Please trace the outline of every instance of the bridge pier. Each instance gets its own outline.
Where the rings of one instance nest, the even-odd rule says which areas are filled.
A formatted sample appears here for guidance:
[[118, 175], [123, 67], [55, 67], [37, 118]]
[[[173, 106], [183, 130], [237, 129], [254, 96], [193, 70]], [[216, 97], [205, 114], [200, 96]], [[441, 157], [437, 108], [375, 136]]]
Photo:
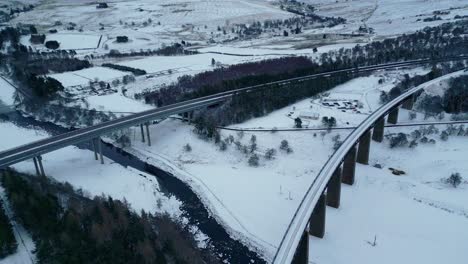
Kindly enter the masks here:
[[147, 135], [147, 138], [148, 146], [151, 146], [151, 141], [149, 127], [149, 122], [148, 122], [146, 123], [145, 123]]
[[414, 102], [414, 97], [412, 94], [410, 97], [403, 102], [402, 107], [403, 108], [408, 110], [412, 110]]
[[294, 264], [308, 264], [309, 256], [309, 235], [307, 231], [305, 230], [302, 235], [301, 239], [296, 250], [294, 257], [291, 263]]
[[327, 186], [327, 205], [334, 208], [339, 208], [340, 204], [341, 189], [342, 173], [341, 166], [336, 169], [334, 173], [330, 179]]
[[359, 144], [357, 158], [357, 162], [363, 164], [367, 165], [369, 161], [370, 144], [371, 136], [370, 129], [363, 134], [359, 140]]
[[352, 147], [347, 154], [344, 159], [343, 166], [342, 178], [342, 182], [349, 185], [353, 185], [355, 180], [355, 176], [356, 156], [356, 146]]
[[41, 176], [41, 171], [39, 169], [37, 159], [38, 158], [34, 157], [33, 160], [36, 172], [37, 175], [40, 176]]
[[327, 198], [325, 193], [322, 193], [322, 194], [316, 204], [309, 221], [309, 234], [316, 237], [321, 238], [323, 238], [325, 233], [325, 229], [326, 209], [326, 204]]
[[377, 142], [382, 142], [384, 137], [384, 132], [385, 120], [384, 118], [380, 118], [376, 123], [373, 129], [372, 139]]
[[37, 159], [37, 160], [39, 167], [40, 171], [40, 175], [44, 177], [46, 176], [45, 173], [42, 162], [42, 158], [40, 155], [36, 157]]
[[140, 124], [140, 128], [141, 132], [142, 143], [145, 143], [145, 135], [144, 131], [143, 124]]
[[100, 138], [95, 138], [95, 142], [96, 141], [98, 145], [98, 149], [100, 158], [101, 164], [104, 164], [104, 160], [102, 150], [102, 143]]
[[388, 118], [387, 122], [391, 124], [397, 124], [398, 120], [399, 109], [400, 108], [396, 107], [395, 108], [391, 110], [388, 116]]
[[188, 123], [191, 124], [193, 120], [194, 112], [195, 111], [191, 111], [189, 112], [188, 113]]
[[98, 160], [98, 154], [96, 144], [96, 140], [95, 138], [91, 140], [92, 145], [94, 153], [95, 159], [96, 160]]

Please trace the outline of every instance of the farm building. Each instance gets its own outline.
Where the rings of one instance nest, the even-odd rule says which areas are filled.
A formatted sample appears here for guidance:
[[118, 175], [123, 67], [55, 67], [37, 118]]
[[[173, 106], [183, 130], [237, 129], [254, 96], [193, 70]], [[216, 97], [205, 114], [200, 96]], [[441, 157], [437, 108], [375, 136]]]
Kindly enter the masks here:
[[318, 120], [319, 118], [319, 114], [314, 112], [300, 112], [299, 116], [301, 119], [305, 119]]

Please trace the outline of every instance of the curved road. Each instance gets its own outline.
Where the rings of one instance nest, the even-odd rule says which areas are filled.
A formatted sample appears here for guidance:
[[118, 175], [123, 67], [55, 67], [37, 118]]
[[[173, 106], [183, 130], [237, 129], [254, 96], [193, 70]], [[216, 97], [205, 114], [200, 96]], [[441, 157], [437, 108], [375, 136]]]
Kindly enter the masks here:
[[[299, 82], [342, 73], [358, 73], [402, 67], [420, 65], [435, 62], [428, 59], [409, 61], [337, 70], [284, 80], [248, 87], [190, 100], [142, 112], [117, 119], [94, 126], [88, 127], [38, 141], [0, 152], [0, 169], [14, 164], [64, 147], [94, 139], [113, 131], [149, 122], [153, 120], [167, 117], [176, 114], [188, 112], [197, 109], [217, 104], [226, 100], [239, 93], [257, 91], [275, 85], [285, 86], [293, 82]], [[305, 228], [314, 206], [327, 184], [333, 172], [341, 163], [348, 150], [354, 146], [362, 134], [371, 128], [378, 119], [385, 115], [392, 109], [421, 89], [421, 86], [408, 91], [379, 109], [365, 120], [357, 129], [352, 132], [324, 167], [308, 190], [284, 236], [279, 249], [275, 256], [274, 263], [288, 263], [292, 260], [297, 246]], [[459, 57], [437, 60], [437, 62], [467, 59], [468, 55]]]
[[[167, 117], [172, 115], [186, 112], [220, 103], [239, 93], [255, 91], [268, 88], [273, 85], [285, 86], [293, 82], [299, 82], [324, 77], [329, 77], [336, 74], [355, 72], [353, 73], [360, 73], [409, 66], [421, 65], [435, 62], [432, 60], [426, 59], [408, 61], [368, 66], [357, 68], [349, 68], [321, 73], [262, 84], [225, 92], [190, 100], [150, 110], [127, 116], [93, 126], [81, 129], [21, 146], [6, 151], [0, 152], [0, 169], [14, 164], [67, 146], [94, 139], [110, 132], [145, 123], [150, 121]], [[468, 56], [455, 57], [435, 60], [438, 62], [468, 59]]]
[[408, 90], [390, 102], [382, 106], [362, 122], [344, 141], [340, 147], [330, 158], [321, 170], [308, 189], [293, 217], [283, 238], [273, 260], [274, 264], [280, 264], [290, 263], [293, 259], [300, 241], [309, 222], [310, 217], [320, 197], [326, 188], [329, 181], [337, 168], [339, 168], [349, 151], [356, 146], [362, 136], [370, 130], [380, 119], [385, 117], [390, 111], [398, 107], [406, 100], [410, 98], [415, 94], [425, 88], [428, 84], [444, 78], [452, 74], [449, 74], [430, 81]]

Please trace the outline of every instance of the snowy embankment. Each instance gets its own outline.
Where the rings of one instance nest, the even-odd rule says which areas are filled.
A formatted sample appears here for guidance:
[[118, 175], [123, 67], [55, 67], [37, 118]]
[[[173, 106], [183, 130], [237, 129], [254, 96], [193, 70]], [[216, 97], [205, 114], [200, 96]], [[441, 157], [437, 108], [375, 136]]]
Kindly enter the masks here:
[[6, 81], [0, 76], [0, 105], [2, 103], [6, 105], [13, 105], [14, 103], [14, 97], [15, 89]]
[[[126, 200], [138, 214], [142, 210], [155, 214], [167, 214], [183, 223], [188, 222], [180, 208], [181, 202], [174, 197], [167, 197], [160, 191], [160, 187], [155, 177], [128, 167], [124, 167], [106, 158], [104, 166], [94, 159], [94, 154], [90, 151], [71, 146], [43, 155], [43, 162], [46, 175], [60, 182], [68, 182], [76, 189], [81, 189], [85, 195], [91, 197], [105, 195], [120, 200]], [[10, 123], [0, 122], [0, 133], [6, 140], [0, 141], [0, 151], [45, 138], [51, 136], [41, 129], [24, 129]], [[29, 160], [11, 166], [18, 171], [35, 175], [34, 161]], [[205, 236], [195, 227], [190, 227], [200, 246], [204, 245]]]
[[[386, 36], [407, 33], [422, 29], [426, 27], [434, 26], [454, 20], [455, 15], [466, 15], [466, 1], [462, 0], [381, 0], [377, 1], [373, 0], [358, 0], [352, 1], [352, 4], [347, 1], [309, 0], [302, 1], [316, 6], [318, 15], [331, 16], [339, 16], [347, 19], [347, 24], [344, 30], [355, 31], [363, 24], [374, 29], [377, 36]], [[424, 21], [424, 19], [431, 19], [436, 15], [441, 18], [434, 21]]]
[[[139, 128], [134, 128], [130, 137], [137, 140], [132, 141], [132, 147], [126, 150], [149, 162], [166, 170], [188, 183], [202, 199], [219, 221], [225, 225], [232, 235], [255, 247], [259, 248], [268, 260], [272, 257], [291, 218], [306, 190], [333, 151], [333, 137], [339, 134], [342, 140], [350, 131], [325, 133], [318, 133], [303, 131], [288, 133], [256, 133], [258, 149], [256, 153], [260, 156], [260, 166], [255, 168], [247, 165], [250, 154], [246, 155], [237, 150], [235, 144], [229, 145], [225, 152], [221, 152], [218, 146], [200, 139], [192, 132], [193, 127], [179, 121], [169, 119], [151, 127], [152, 147], [140, 142]], [[254, 119], [235, 126], [244, 127], [292, 127], [294, 123], [293, 118], [303, 111], [309, 110], [319, 112], [320, 116], [319, 120], [310, 120], [310, 127], [321, 127], [321, 116], [334, 116], [337, 120], [337, 125], [357, 125], [372, 111], [378, 107], [380, 91], [388, 91], [406, 73], [412, 75], [426, 72], [425, 68], [390, 72], [379, 72], [367, 77], [361, 77], [339, 86], [331, 91], [329, 98], [354, 98], [362, 103], [361, 113], [324, 106], [307, 99], [258, 119]], [[241, 135], [231, 131], [222, 131], [222, 138], [232, 136], [243, 145], [250, 145], [250, 139], [254, 132], [247, 132]], [[287, 140], [294, 153], [288, 154], [278, 149], [282, 140]], [[278, 151], [274, 160], [268, 160], [263, 157], [268, 148], [274, 148]], [[400, 120], [408, 120], [408, 112], [403, 109], [400, 113]], [[439, 150], [434, 147], [427, 146], [434, 156]], [[188, 143], [192, 147], [190, 152], [184, 151], [184, 146]], [[398, 163], [389, 163], [384, 166], [397, 167]], [[422, 118], [423, 114], [418, 114], [416, 121]], [[446, 197], [442, 195], [439, 199], [443, 202]], [[388, 143], [381, 148], [388, 150]], [[393, 192], [397, 197], [403, 194]], [[393, 155], [387, 151], [385, 155]]]
[[[399, 149], [388, 149], [388, 143], [372, 143], [370, 165], [381, 164], [382, 170], [371, 166], [358, 165], [356, 171], [357, 178], [354, 186], [343, 185], [340, 209], [327, 208], [327, 225], [324, 239], [310, 238], [310, 258], [315, 263], [358, 263], [362, 264], [373, 263], [444, 263], [463, 264], [468, 257], [468, 205], [468, 182], [455, 188], [442, 181], [452, 173], [459, 172], [468, 181], [468, 164], [468, 137], [454, 137], [445, 142], [438, 141], [435, 145], [421, 145], [412, 150], [407, 147]], [[405, 171], [405, 176], [395, 176], [389, 171], [390, 167]], [[393, 130], [389, 132], [401, 132], [401, 129]]]
[[48, 75], [48, 76], [53, 78], [60, 82], [64, 87], [83, 86], [89, 85], [90, 82], [98, 81], [102, 81], [109, 82], [116, 79], [120, 79], [127, 75], [131, 75], [130, 73], [103, 67], [92, 67], [76, 71], [72, 71], [63, 73], [52, 74]]
[[85, 103], [77, 102], [70, 104], [70, 106], [78, 106], [89, 109], [95, 109], [99, 111], [108, 111], [116, 113], [134, 113], [141, 112], [147, 110], [153, 109], [153, 107], [147, 104], [129, 98], [119, 93], [112, 93], [114, 94], [100, 95], [96, 95], [87, 97]]
[[148, 73], [153, 74], [160, 73], [164, 71], [176, 71], [180, 69], [194, 71], [204, 71], [213, 69], [212, 60], [213, 58], [218, 64], [229, 65], [261, 60], [266, 58], [269, 56], [263, 55], [249, 57], [225, 55], [219, 54], [194, 54], [196, 55], [176, 56], [153, 56], [141, 59], [121, 62], [116, 64], [144, 70]]
[[[61, 182], [68, 182], [76, 188], [81, 188], [92, 197], [104, 194], [120, 200], [126, 199], [137, 212], [144, 210], [149, 212], [168, 213], [172, 215], [180, 214], [179, 207], [180, 202], [171, 197], [166, 197], [159, 192], [159, 186], [155, 178], [144, 173], [133, 169], [127, 168], [108, 160], [104, 166], [94, 159], [94, 154], [90, 151], [71, 146], [43, 155], [43, 162], [45, 170], [47, 176], [52, 177]], [[9, 140], [0, 141], [0, 151], [45, 138], [51, 136], [42, 130], [38, 129], [24, 129], [10, 123], [0, 123], [0, 130], [2, 135]], [[35, 170], [33, 160], [29, 160], [13, 165], [18, 171], [35, 175]], [[158, 200], [162, 201], [162, 208], [157, 208]], [[112, 182], [111, 186], [108, 182]]]
[[35, 263], [35, 256], [34, 252], [35, 248], [35, 245], [30, 234], [24, 229], [24, 227], [16, 222], [14, 214], [11, 209], [3, 187], [2, 187], [0, 182], [0, 200], [2, 200], [6, 214], [10, 220], [12, 226], [15, 239], [18, 245], [16, 253], [10, 255], [0, 260], [0, 264], [31, 264]]

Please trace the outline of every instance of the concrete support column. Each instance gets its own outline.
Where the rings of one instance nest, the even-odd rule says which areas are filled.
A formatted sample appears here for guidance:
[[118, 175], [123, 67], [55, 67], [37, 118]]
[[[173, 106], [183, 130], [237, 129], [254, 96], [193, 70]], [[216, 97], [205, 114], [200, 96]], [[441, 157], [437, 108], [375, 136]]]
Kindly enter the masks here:
[[141, 134], [142, 139], [142, 143], [145, 143], [145, 135], [144, 131], [143, 124], [140, 124]]
[[384, 132], [385, 120], [382, 116], [376, 123], [373, 129], [372, 139], [377, 142], [382, 142], [384, 137]]
[[39, 170], [38, 161], [37, 163], [37, 158], [35, 157], [34, 156], [33, 160], [36, 172], [37, 175], [40, 176], [41, 176], [41, 171]]
[[104, 160], [102, 150], [102, 143], [100, 138], [96, 138], [95, 141], [96, 141], [98, 145], [98, 149], [100, 157], [101, 164], [104, 164]]
[[327, 190], [327, 205], [334, 208], [339, 208], [340, 204], [341, 189], [342, 173], [341, 166], [335, 170], [335, 171], [328, 183]]
[[367, 165], [369, 161], [370, 143], [371, 139], [371, 135], [370, 130], [368, 130], [362, 135], [359, 141], [359, 144], [357, 158], [357, 162], [363, 164]]
[[391, 110], [388, 116], [388, 118], [387, 122], [391, 124], [396, 124], [398, 121], [399, 108], [397, 107], [395, 107], [395, 108]]
[[144, 124], [146, 125], [147, 138], [148, 146], [151, 146], [151, 141], [149, 127], [149, 122], [148, 122]]
[[309, 234], [316, 237], [321, 238], [323, 238], [325, 233], [325, 229], [326, 209], [326, 203], [327, 199], [325, 193], [323, 193], [320, 197], [313, 211], [309, 221]]
[[403, 102], [402, 107], [403, 108], [408, 110], [412, 110], [414, 102], [414, 97], [412, 94], [410, 97]]
[[297, 248], [293, 259], [291, 263], [294, 264], [308, 264], [309, 256], [309, 235], [307, 231], [305, 229], [302, 236]]
[[355, 180], [355, 176], [356, 156], [356, 146], [352, 147], [354, 148], [351, 148], [345, 157], [343, 164], [342, 178], [342, 182], [349, 185], [353, 185]]
[[40, 175], [44, 177], [46, 176], [45, 173], [42, 162], [42, 158], [41, 156], [37, 156], [37, 160], [39, 167], [40, 171]]
[[91, 141], [94, 153], [95, 159], [96, 160], [98, 160], [98, 156], [96, 144], [96, 139], [92, 139]]
[[194, 112], [195, 111], [190, 111], [188, 114], [188, 120], [189, 124], [191, 124], [193, 120]]

